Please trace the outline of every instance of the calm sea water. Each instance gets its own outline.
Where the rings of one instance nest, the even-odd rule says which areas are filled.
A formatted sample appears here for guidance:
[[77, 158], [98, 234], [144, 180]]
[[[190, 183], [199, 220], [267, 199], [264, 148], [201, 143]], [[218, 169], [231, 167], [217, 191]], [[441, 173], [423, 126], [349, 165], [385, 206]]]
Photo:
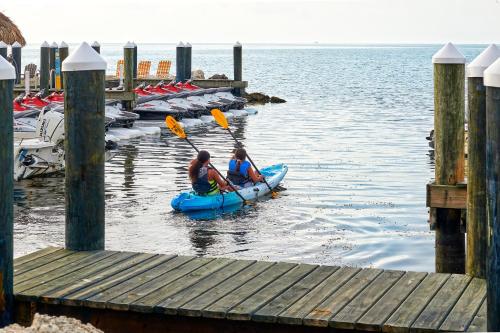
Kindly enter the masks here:
[[[440, 46], [333, 46], [247, 45], [244, 50], [244, 79], [249, 81], [249, 91], [260, 91], [287, 99], [287, 104], [258, 106], [259, 114], [235, 122], [235, 131], [257, 164], [262, 166], [282, 162], [288, 164], [289, 172], [283, 184], [287, 189], [277, 199], [259, 202], [256, 207], [209, 221], [198, 221], [172, 211], [169, 202], [179, 191], [188, 189], [187, 164], [194, 156], [192, 148], [174, 138], [147, 137], [122, 143], [118, 156], [106, 164], [106, 245], [108, 249], [217, 256], [427, 271], [434, 271], [434, 234], [428, 230], [425, 202], [425, 184], [433, 178], [433, 162], [429, 157], [426, 136], [433, 125], [432, 67], [431, 57]], [[60, 177], [21, 181], [15, 185], [15, 252], [16, 256], [50, 245], [62, 246], [64, 242], [64, 179]], [[232, 77], [232, 50], [230, 45], [193, 45], [193, 68], [202, 68], [206, 74], [225, 73]], [[191, 132], [194, 143], [212, 152], [214, 164], [224, 169], [234, 144], [228, 134], [215, 126]], [[139, 59], [157, 60], [174, 58], [174, 45], [139, 45]], [[101, 49], [111, 74], [122, 52], [120, 44], [104, 44]], [[24, 48], [23, 63], [38, 62], [38, 45]], [[461, 46], [461, 50], [471, 61], [485, 46]]]

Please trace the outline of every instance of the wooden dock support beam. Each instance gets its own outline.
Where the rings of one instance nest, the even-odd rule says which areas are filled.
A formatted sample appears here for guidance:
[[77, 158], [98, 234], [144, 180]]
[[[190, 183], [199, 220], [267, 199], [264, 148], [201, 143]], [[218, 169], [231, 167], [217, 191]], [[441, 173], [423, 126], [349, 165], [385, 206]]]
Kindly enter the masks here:
[[[134, 43], [128, 42], [124, 47], [124, 80], [123, 87], [125, 92], [132, 92], [134, 88], [134, 72], [136, 69], [136, 65], [134, 68], [134, 57], [136, 57], [135, 48]], [[130, 112], [133, 108], [133, 101], [122, 101], [122, 108]]]
[[[68, 44], [63, 41], [62, 41], [60, 45], [59, 46], [59, 53], [60, 63], [62, 64], [63, 61], [67, 58], [69, 53], [69, 49]], [[63, 80], [61, 80], [61, 81], [61, 87], [63, 90], [64, 86]]]
[[[233, 47], [233, 54], [234, 76], [234, 80], [237, 81], [242, 81], [242, 44], [238, 42], [237, 41]], [[239, 89], [235, 89], [235, 95], [240, 96], [241, 96], [244, 91], [244, 89], [243, 89], [237, 88]]]
[[46, 41], [41, 45], [40, 52], [40, 90], [45, 89], [47, 93], [50, 87], [50, 68], [49, 70], [50, 62], [50, 46]]
[[22, 46], [20, 43], [16, 42], [11, 46], [12, 48], [12, 57], [14, 62], [13, 64], [15, 68], [16, 72], [16, 79], [15, 83], [20, 85], [21, 81], [21, 65], [22, 57], [21, 52], [22, 54]]
[[133, 48], [133, 78], [136, 79], [137, 79], [138, 63], [138, 47], [136, 43], [134, 42], [132, 42]]
[[53, 42], [50, 46], [49, 55], [49, 60], [50, 80], [50, 87], [53, 88], [55, 87], [56, 75], [56, 55], [58, 48], [57, 42]]
[[468, 86], [468, 151], [467, 222], [467, 240], [466, 273], [475, 277], [486, 278], [487, 233], [486, 196], [486, 89], [483, 82], [484, 70], [490, 66], [500, 55], [500, 51], [493, 43], [467, 66]]
[[184, 49], [185, 55], [185, 67], [184, 71], [185, 73], [184, 75], [185, 79], [191, 79], [192, 67], [192, 46], [189, 42], [185, 44], [185, 51]]
[[497, 59], [484, 73], [484, 83], [487, 88], [486, 93], [486, 181], [487, 215], [489, 228], [489, 232], [487, 264], [487, 325], [488, 331], [500, 331], [500, 219], [500, 59]]
[[12, 124], [13, 120], [13, 106], [12, 106], [14, 82], [16, 78], [15, 68], [2, 57], [0, 57], [0, 143], [1, 141], [0, 150], [0, 192], [2, 196], [0, 200], [0, 328], [11, 323], [13, 318], [12, 310], [13, 308], [13, 194], [13, 128]]
[[185, 72], [185, 46], [182, 41], [176, 46], [176, 82], [180, 82], [185, 80], [185, 76], [184, 78]]
[[7, 50], [8, 46], [5, 42], [1, 41], [0, 42], [0, 56], [4, 58], [5, 59], [7, 59]]
[[[434, 72], [434, 96], [435, 112], [434, 117], [435, 139], [436, 144], [435, 151], [436, 160], [435, 167], [435, 179], [436, 185], [454, 185], [464, 181], [464, 138], [465, 96], [464, 92], [465, 64], [465, 57], [449, 42], [433, 56]], [[431, 215], [435, 215], [436, 221], [435, 242], [436, 272], [443, 273], [465, 273], [465, 244], [464, 235], [460, 229], [461, 209], [431, 208]]]
[[96, 52], [100, 54], [101, 48], [100, 44], [96, 41], [94, 41], [91, 46]]
[[104, 129], [105, 91], [105, 77], [106, 61], [86, 43], [82, 43], [78, 49], [68, 56], [62, 66], [65, 91], [65, 121], [66, 137], [65, 141], [66, 163], [65, 173], [66, 209], [66, 247], [71, 250], [84, 251], [104, 249], [105, 233], [104, 163], [105, 133]]

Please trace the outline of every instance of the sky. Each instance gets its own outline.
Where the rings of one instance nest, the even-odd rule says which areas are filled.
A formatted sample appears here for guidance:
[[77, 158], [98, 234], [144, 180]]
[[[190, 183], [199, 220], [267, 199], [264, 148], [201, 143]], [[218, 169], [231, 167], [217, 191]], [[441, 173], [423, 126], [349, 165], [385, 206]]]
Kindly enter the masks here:
[[44, 40], [73, 42], [92, 41], [121, 43], [128, 40], [133, 40], [139, 43], [174, 43], [181, 40], [196, 43], [233, 43], [237, 40], [246, 43], [441, 43], [449, 41], [457, 43], [483, 43], [500, 42], [500, 0], [273, 0], [66, 0], [62, 1], [44, 0], [1, 0], [0, 11], [15, 21], [29, 43], [39, 43]]

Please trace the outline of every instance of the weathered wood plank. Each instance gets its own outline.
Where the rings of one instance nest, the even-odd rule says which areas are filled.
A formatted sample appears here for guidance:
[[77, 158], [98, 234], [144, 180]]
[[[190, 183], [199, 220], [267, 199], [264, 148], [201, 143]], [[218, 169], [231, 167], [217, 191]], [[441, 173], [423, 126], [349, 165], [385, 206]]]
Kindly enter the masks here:
[[14, 259], [14, 268], [16, 268], [30, 261], [35, 260], [39, 258], [47, 255], [54, 252], [61, 250], [61, 248], [57, 247], [49, 247], [42, 249], [32, 253]]
[[[148, 265], [143, 265], [137, 270], [132, 270], [128, 273], [115, 278], [113, 277], [98, 286], [90, 286], [66, 297], [63, 303], [75, 302], [75, 305], [83, 304], [85, 306], [96, 308], [106, 308], [109, 301], [120, 296], [125, 295], [130, 291], [169, 272], [186, 263], [192, 261], [195, 257], [179, 256], [165, 262], [162, 257], [160, 265], [153, 262], [151, 267]], [[169, 257], [161, 256], [167, 258]]]
[[37, 269], [50, 263], [61, 258], [68, 256], [75, 252], [63, 249], [58, 250], [50, 253], [46, 255], [17, 266], [14, 269], [14, 275], [16, 276], [34, 269]]
[[145, 296], [131, 304], [130, 307], [132, 311], [143, 312], [152, 312], [154, 311], [161, 312], [162, 308], [156, 308], [157, 305], [166, 299], [204, 279], [210, 276], [216, 272], [234, 262], [236, 260], [222, 258], [218, 258], [205, 265], [195, 270], [179, 279], [168, 284], [161, 284], [160, 287], [153, 292]]
[[257, 276], [276, 263], [269, 262], [257, 262], [242, 271], [199, 296], [178, 308], [178, 313], [182, 315], [196, 317], [201, 317], [203, 309], [209, 306], [250, 280]]
[[456, 185], [437, 185], [432, 183], [427, 185], [427, 207], [438, 208], [443, 208], [466, 209], [467, 207], [467, 183], [459, 183]]
[[428, 274], [425, 278], [410, 295], [383, 325], [383, 332], [408, 332], [411, 325], [442, 286], [449, 278], [450, 274], [436, 274]]
[[325, 327], [329, 325], [329, 320], [340, 311], [342, 310], [344, 306], [348, 303], [361, 292], [374, 280], [383, 272], [381, 269], [363, 269], [343, 286], [317, 306], [303, 319], [304, 324], [308, 326], [316, 326]]
[[295, 264], [287, 263], [278, 263], [254, 278], [220, 299], [202, 311], [202, 315], [205, 317], [214, 318], [225, 318], [228, 311], [272, 282], [298, 265]]
[[486, 296], [486, 285], [485, 280], [474, 278], [470, 283], [456, 304], [446, 318], [439, 330], [452, 331], [465, 331], [474, 318], [474, 317]]
[[403, 275], [404, 272], [387, 270], [380, 274], [376, 279], [351, 301], [339, 312], [332, 318], [330, 320], [329, 326], [342, 329], [354, 329], [355, 324], [362, 315], [371, 308], [371, 306], [377, 302]]
[[214, 287], [234, 275], [238, 273], [255, 262], [256, 261], [242, 260], [237, 260], [224, 267], [220, 270], [206, 277], [197, 283], [185, 289], [166, 299], [156, 306], [156, 308], [162, 308], [162, 312], [173, 315], [177, 314], [177, 310], [179, 307]]
[[40, 300], [45, 303], [56, 304], [60, 303], [62, 297], [73, 292], [79, 291], [81, 289], [90, 286], [99, 285], [102, 280], [108, 277], [118, 274], [127, 269], [134, 268], [138, 265], [142, 265], [146, 261], [158, 256], [153, 254], [137, 253], [137, 254], [117, 263], [110, 267], [86, 278], [79, 281], [50, 290], [50, 292], [40, 295]]
[[[64, 275], [43, 283], [39, 283], [33, 287], [22, 291], [18, 296], [19, 299], [25, 301], [34, 301], [40, 298], [38, 297], [54, 289], [59, 288], [65, 285], [75, 283], [75, 282], [93, 275], [101, 270], [118, 263], [123, 260], [135, 255], [134, 253], [119, 252], [119, 253], [112, 254], [96, 262], [90, 263], [76, 270], [71, 271]], [[107, 251], [102, 251], [102, 253], [107, 253]]]
[[[132, 304], [151, 293], [155, 293], [160, 288], [200, 268], [214, 260], [211, 258], [197, 258], [173, 269], [168, 269], [166, 273], [148, 281], [140, 281], [140, 285], [108, 301], [106, 308], [117, 310], [129, 310]], [[135, 278], [133, 282], [138, 282]]]
[[448, 314], [456, 303], [470, 282], [471, 281], [471, 277], [464, 275], [457, 275], [453, 274], [448, 280], [429, 303], [415, 321], [412, 325], [410, 331], [417, 333], [436, 331], [443, 322]]
[[339, 269], [339, 267], [321, 266], [312, 272], [299, 281], [289, 289], [257, 311], [252, 316], [252, 320], [260, 322], [276, 322], [279, 314], [316, 287], [319, 284]]
[[301, 325], [303, 322], [303, 318], [307, 316], [316, 306], [322, 302], [329, 296], [336, 291], [362, 269], [357, 268], [347, 267], [342, 267], [315, 288], [284, 311], [278, 315], [278, 322], [281, 323], [295, 325]]
[[270, 284], [231, 309], [231, 310], [227, 312], [226, 318], [233, 320], [250, 320], [252, 314], [273, 299], [277, 297], [304, 277], [316, 269], [319, 266], [304, 264], [299, 264], [298, 266], [281, 276]]
[[427, 273], [417, 272], [407, 272], [381, 299], [358, 320], [355, 326], [355, 329], [367, 331], [379, 331], [382, 329], [382, 325], [420, 283], [426, 277]]
[[486, 332], [487, 330], [487, 301], [485, 298], [479, 310], [475, 316], [467, 330], [469, 332]]

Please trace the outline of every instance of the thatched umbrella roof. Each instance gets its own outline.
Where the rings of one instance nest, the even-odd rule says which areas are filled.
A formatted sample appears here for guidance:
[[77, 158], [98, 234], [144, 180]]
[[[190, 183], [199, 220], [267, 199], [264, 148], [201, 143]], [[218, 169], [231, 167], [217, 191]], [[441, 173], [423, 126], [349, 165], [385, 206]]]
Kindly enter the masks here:
[[23, 46], [25, 46], [26, 42], [20, 31], [16, 25], [6, 16], [0, 12], [0, 41], [3, 41], [8, 44], [12, 44], [16, 42], [20, 43]]

